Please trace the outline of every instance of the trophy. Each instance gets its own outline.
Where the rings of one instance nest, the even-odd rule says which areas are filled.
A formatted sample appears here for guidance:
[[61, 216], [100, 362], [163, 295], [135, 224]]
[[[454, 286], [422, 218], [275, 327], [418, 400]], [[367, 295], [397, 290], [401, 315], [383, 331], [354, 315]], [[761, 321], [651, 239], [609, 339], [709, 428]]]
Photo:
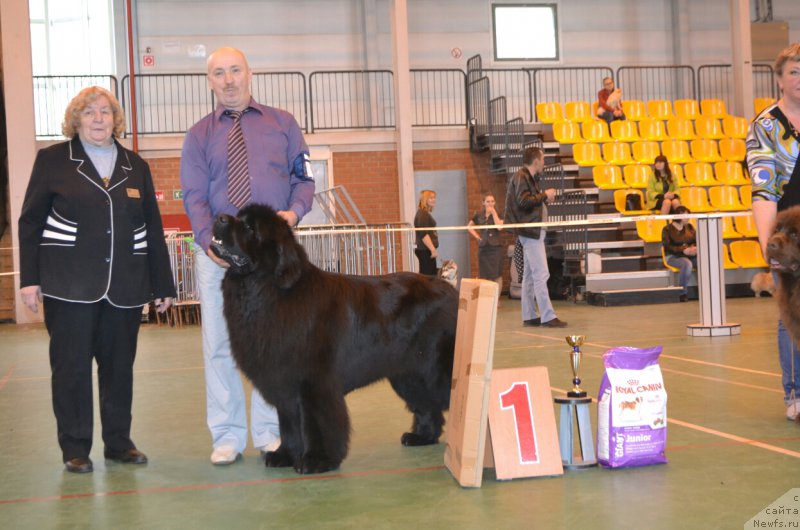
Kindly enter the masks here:
[[572, 390], [567, 392], [567, 396], [571, 398], [584, 398], [587, 396], [587, 392], [582, 390], [580, 386], [581, 381], [579, 377], [579, 372], [581, 356], [580, 346], [584, 343], [585, 336], [581, 335], [573, 335], [564, 337], [568, 344], [573, 347], [570, 354], [571, 358], [571, 366], [574, 378], [573, 379], [573, 386]]

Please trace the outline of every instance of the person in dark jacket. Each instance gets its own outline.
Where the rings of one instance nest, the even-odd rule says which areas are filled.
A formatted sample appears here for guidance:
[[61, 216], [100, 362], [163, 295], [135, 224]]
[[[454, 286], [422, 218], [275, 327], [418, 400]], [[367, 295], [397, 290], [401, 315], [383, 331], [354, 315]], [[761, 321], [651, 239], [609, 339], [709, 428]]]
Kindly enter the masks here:
[[[693, 270], [696, 266], [697, 247], [696, 242], [696, 233], [694, 227], [686, 220], [677, 218], [662, 229], [662, 243], [667, 264], [679, 269], [679, 282], [682, 288], [682, 293], [679, 301], [684, 302], [688, 300], [688, 293], [687, 286]], [[691, 213], [686, 206], [678, 206], [674, 213], [679, 215]]]
[[[522, 302], [522, 317], [524, 326], [566, 327], [567, 323], [558, 319], [550, 301], [547, 283], [549, 276], [545, 246], [545, 229], [538, 227], [520, 227], [508, 229], [518, 236], [524, 252], [524, 267], [521, 298]], [[544, 153], [540, 148], [532, 147], [526, 149], [523, 154], [523, 166], [509, 181], [506, 199], [505, 224], [540, 223], [546, 218], [546, 203], [553, 200], [556, 192], [553, 188], [542, 190], [540, 174], [544, 167]]]
[[137, 449], [130, 436], [134, 360], [143, 306], [153, 300], [158, 311], [167, 311], [176, 293], [149, 164], [114, 140], [125, 131], [124, 112], [113, 94], [97, 86], [82, 90], [67, 106], [62, 133], [71, 140], [42, 149], [37, 155], [19, 219], [21, 299], [30, 310], [37, 313], [39, 302], [43, 302], [45, 324], [49, 334], [52, 396], [59, 443], [67, 472], [84, 473], [94, 471], [90, 455], [93, 433], [92, 358], [97, 361], [100, 411], [105, 459], [123, 463], [144, 465], [148, 458]]
[[416, 241], [416, 246], [415, 253], [418, 259], [419, 265], [419, 273], [424, 275], [435, 276], [437, 273], [437, 268], [438, 248], [439, 244], [437, 231], [435, 230], [436, 222], [432, 215], [436, 199], [436, 193], [431, 190], [421, 190], [419, 200], [418, 209], [415, 215], [414, 222], [414, 227], [418, 229], [430, 229], [428, 230], [418, 230], [415, 237]]

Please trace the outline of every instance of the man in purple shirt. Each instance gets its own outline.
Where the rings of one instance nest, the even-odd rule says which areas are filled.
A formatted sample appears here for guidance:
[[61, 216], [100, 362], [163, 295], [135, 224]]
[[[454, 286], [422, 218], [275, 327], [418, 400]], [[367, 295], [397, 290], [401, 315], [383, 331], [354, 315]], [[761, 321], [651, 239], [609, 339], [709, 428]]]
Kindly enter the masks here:
[[[221, 284], [227, 264], [209, 251], [214, 219], [221, 214], [236, 214], [238, 210], [228, 199], [228, 136], [235, 122], [229, 111], [242, 111], [240, 122], [246, 148], [251, 202], [270, 205], [293, 227], [311, 210], [314, 192], [314, 183], [309, 164], [309, 150], [295, 118], [287, 112], [256, 103], [251, 97], [250, 88], [252, 74], [244, 54], [235, 48], [221, 48], [210, 55], [207, 63], [209, 84], [218, 101], [217, 110], [203, 118], [188, 131], [183, 145], [180, 174], [184, 205], [195, 236], [195, 270], [201, 302], [203, 344], [207, 397], [207, 418], [213, 445], [211, 462], [216, 465], [227, 465], [236, 461], [247, 445], [247, 422], [245, 394], [239, 373], [231, 356], [227, 327], [224, 320]], [[280, 443], [277, 413], [254, 390], [251, 397], [251, 429], [254, 446], [264, 452], [277, 449]]]

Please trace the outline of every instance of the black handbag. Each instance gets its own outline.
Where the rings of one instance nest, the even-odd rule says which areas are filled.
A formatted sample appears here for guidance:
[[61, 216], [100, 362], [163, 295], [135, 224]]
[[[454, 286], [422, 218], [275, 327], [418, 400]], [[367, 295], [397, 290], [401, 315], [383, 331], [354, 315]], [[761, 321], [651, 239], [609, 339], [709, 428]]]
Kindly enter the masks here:
[[643, 208], [641, 197], [642, 196], [638, 194], [632, 193], [626, 195], [625, 202], [625, 211], [635, 211], [642, 210]]

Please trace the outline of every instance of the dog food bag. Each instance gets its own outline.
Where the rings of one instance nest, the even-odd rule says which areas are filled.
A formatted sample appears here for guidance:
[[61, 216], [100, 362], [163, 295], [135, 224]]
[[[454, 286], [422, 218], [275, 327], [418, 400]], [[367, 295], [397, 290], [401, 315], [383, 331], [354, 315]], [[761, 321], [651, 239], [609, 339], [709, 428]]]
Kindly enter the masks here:
[[603, 465], [614, 468], [639, 466], [666, 463], [667, 397], [658, 361], [663, 348], [659, 347], [641, 349], [629, 347], [611, 348], [603, 354], [605, 370], [598, 395], [597, 449], [598, 461]]

